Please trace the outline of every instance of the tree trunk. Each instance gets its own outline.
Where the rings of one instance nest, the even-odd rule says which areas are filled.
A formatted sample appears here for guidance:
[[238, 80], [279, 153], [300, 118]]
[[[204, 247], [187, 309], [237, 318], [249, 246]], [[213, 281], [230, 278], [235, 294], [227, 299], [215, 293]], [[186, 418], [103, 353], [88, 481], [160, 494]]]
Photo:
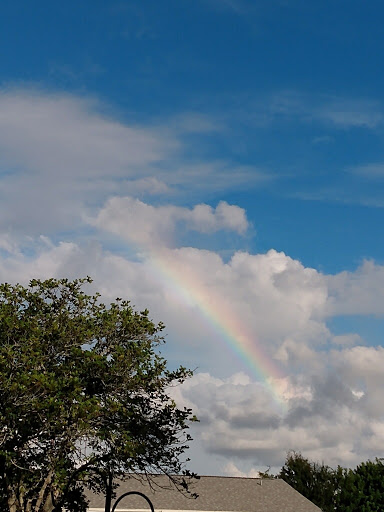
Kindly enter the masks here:
[[42, 509], [42, 512], [53, 512], [54, 510], [54, 505], [52, 501], [52, 495], [53, 494], [49, 493], [45, 501], [44, 505]]
[[[35, 508], [36, 512], [40, 510], [45, 497], [47, 488], [51, 482], [52, 480], [53, 474], [53, 470], [51, 469], [46, 477], [42, 486], [39, 493], [38, 498], [36, 502]], [[47, 500], [47, 498], [46, 497], [43, 509], [45, 512], [45, 504]], [[50, 497], [50, 492], [49, 495]]]
[[105, 508], [105, 512], [111, 512], [112, 496], [112, 490], [113, 480], [112, 473], [109, 473], [106, 479], [106, 491]]
[[8, 489], [8, 502], [9, 512], [22, 512], [20, 507], [19, 500], [18, 500], [15, 492], [13, 491], [15, 490]]
[[22, 491], [19, 497], [15, 489], [11, 487], [8, 487], [8, 508], [7, 512], [54, 512], [55, 506], [54, 508], [53, 498], [56, 499], [58, 493], [53, 491], [54, 496], [52, 496], [52, 491], [48, 489], [52, 479], [52, 474], [49, 474], [46, 479], [41, 489], [37, 500], [30, 500], [24, 501]]

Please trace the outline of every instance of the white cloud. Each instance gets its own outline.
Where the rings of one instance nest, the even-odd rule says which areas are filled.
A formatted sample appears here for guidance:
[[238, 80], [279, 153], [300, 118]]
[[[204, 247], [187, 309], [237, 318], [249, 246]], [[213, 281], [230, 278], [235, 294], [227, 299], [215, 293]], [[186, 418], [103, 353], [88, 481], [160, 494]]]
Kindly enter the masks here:
[[129, 182], [129, 189], [130, 193], [134, 196], [153, 195], [159, 195], [164, 194], [172, 192], [171, 191], [170, 187], [163, 182], [154, 177], [140, 178], [142, 179], [133, 180]]
[[260, 471], [254, 468], [252, 468], [248, 471], [242, 471], [232, 462], [228, 462], [224, 467], [224, 473], [228, 475], [228, 476], [246, 478], [260, 478]]
[[[107, 300], [125, 296], [140, 309], [148, 307], [153, 318], [166, 322], [170, 349], [166, 354], [173, 364], [181, 363], [201, 369], [194, 379], [174, 391], [179, 400], [193, 408], [202, 421], [193, 428], [201, 451], [223, 460], [222, 471], [248, 475], [258, 467], [281, 465], [287, 449], [302, 450], [306, 456], [332, 463], [353, 464], [384, 450], [383, 347], [371, 347], [355, 332], [335, 334], [326, 325], [328, 317], [351, 314], [384, 315], [384, 266], [366, 261], [355, 271], [329, 276], [307, 267], [284, 253], [271, 250], [262, 255], [238, 251], [226, 262], [216, 252], [188, 247], [175, 248], [179, 228], [209, 235], [222, 229], [245, 235], [250, 225], [243, 208], [220, 201], [215, 208], [202, 203], [190, 208], [169, 204], [156, 206], [137, 198], [152, 195], [171, 195], [188, 188], [188, 194], [212, 187], [219, 189], [249, 182], [250, 174], [254, 183], [269, 179], [265, 172], [247, 167], [234, 167], [222, 161], [186, 163], [181, 157], [183, 139], [219, 129], [203, 116], [183, 115], [170, 127], [136, 126], [103, 113], [103, 105], [72, 96], [25, 91], [7, 91], [0, 94], [0, 167], [2, 171], [0, 217], [0, 281], [23, 282], [35, 277], [80, 277], [89, 274], [95, 278], [94, 288]], [[371, 104], [328, 99], [317, 102], [285, 98], [271, 107], [275, 116], [297, 116], [306, 121], [314, 118], [343, 128], [357, 126], [374, 127], [383, 121]], [[263, 374], [258, 354], [281, 371], [281, 377], [266, 375], [266, 383], [254, 381]], [[45, 235], [62, 229], [75, 231], [71, 241], [55, 242]], [[103, 246], [109, 232], [117, 236], [122, 255], [113, 254]], [[101, 241], [78, 244], [73, 239], [90, 229]], [[283, 398], [287, 409], [279, 408], [268, 390], [271, 385]], [[235, 355], [234, 344], [238, 350], [249, 344], [243, 362]], [[127, 242], [148, 251], [137, 255]], [[371, 168], [368, 172], [381, 174], [381, 168]]]
[[355, 333], [345, 333], [347, 334], [332, 336], [332, 341], [335, 345], [346, 346], [351, 346], [362, 345], [365, 343], [362, 337], [359, 335]]
[[373, 347], [361, 346], [356, 346], [351, 348], [345, 349], [339, 352], [335, 351], [331, 353], [332, 363], [347, 384], [354, 388], [355, 392], [362, 393], [360, 403], [362, 408], [369, 410], [369, 415], [381, 418], [384, 413], [384, 404], [380, 399], [384, 385], [383, 364], [384, 366], [384, 347], [380, 346]]
[[[226, 264], [216, 253], [190, 248], [166, 249], [164, 253], [169, 269], [182, 271], [190, 280], [176, 283], [184, 289], [178, 291], [172, 278], [179, 274], [160, 275], [152, 260], [133, 261], [104, 251], [99, 243], [92, 243], [81, 247], [72, 242], [56, 244], [45, 238], [30, 241], [28, 252], [8, 237], [3, 250], [9, 252], [0, 259], [0, 280], [26, 282], [33, 277], [77, 277], [89, 274], [95, 277], [94, 289], [98, 289], [106, 300], [121, 296], [129, 298], [139, 308], [148, 307], [153, 318], [165, 321], [172, 351], [169, 355], [174, 364], [183, 363], [193, 367], [200, 366], [206, 373], [199, 373], [183, 386], [174, 389], [175, 398], [182, 404], [191, 406], [201, 421], [192, 431], [197, 441], [190, 455], [205, 453], [204, 457], [214, 461], [211, 472], [248, 472], [255, 468], [263, 470], [269, 465], [275, 468], [282, 464], [287, 450], [292, 449], [301, 450], [306, 456], [332, 464], [352, 465], [367, 458], [376, 456], [384, 447], [382, 390], [384, 386], [382, 371], [384, 360], [382, 347], [349, 346], [339, 339], [340, 350], [324, 351], [322, 344], [324, 336], [335, 342], [332, 332], [327, 334], [324, 318], [328, 298], [326, 277], [277, 251], [255, 255], [239, 252]], [[239, 320], [242, 329], [254, 334], [270, 359], [286, 352], [286, 378], [257, 382], [253, 373], [234, 373], [234, 368], [243, 366], [224, 344], [222, 331], [215, 332], [213, 326], [206, 323], [198, 304], [202, 297], [217, 304], [223, 316], [218, 319], [224, 327], [228, 315]], [[288, 406], [283, 410], [271, 397], [268, 386], [274, 386]], [[349, 332], [347, 343], [356, 344], [361, 340]], [[196, 288], [190, 287], [189, 283], [196, 283]], [[182, 293], [190, 293], [189, 300]]]
[[68, 95], [46, 94], [21, 90], [0, 93], [0, 141], [2, 165], [10, 165], [14, 168], [25, 168], [49, 176], [53, 174], [57, 177], [69, 175], [75, 177], [79, 175], [96, 177], [105, 175], [108, 168], [113, 175], [124, 176], [135, 175], [137, 166], [142, 167], [162, 159], [171, 149], [175, 149], [178, 145], [177, 141], [162, 136], [157, 132], [137, 126], [129, 126], [97, 112], [102, 106], [94, 102]]
[[199, 204], [191, 209], [172, 205], [158, 206], [153, 206], [131, 197], [115, 197], [108, 200], [105, 206], [99, 213], [93, 225], [111, 232], [131, 242], [145, 247], [169, 245], [178, 223], [182, 222], [184, 229], [191, 229], [203, 233], [212, 233], [219, 230], [226, 229], [242, 234], [248, 229], [248, 223], [244, 210], [234, 205], [221, 201], [215, 209], [206, 204]]
[[26, 90], [0, 92], [0, 167], [2, 174], [0, 189], [1, 204], [0, 213], [0, 227], [17, 231], [24, 229], [39, 234], [53, 229], [68, 228], [81, 223], [81, 217], [88, 207], [96, 205], [110, 195], [120, 193], [163, 193], [167, 187], [159, 178], [152, 177], [151, 167], [168, 158], [181, 146], [176, 137], [163, 130], [123, 123], [101, 112], [103, 106], [95, 101], [68, 95], [37, 92]]
[[384, 423], [380, 420], [374, 420], [360, 407], [360, 403], [349, 388], [344, 386], [336, 378], [330, 379], [325, 373], [312, 384], [314, 393], [311, 399], [298, 397], [290, 402], [290, 407], [286, 413], [277, 412], [269, 398], [264, 387], [257, 382], [235, 383], [229, 379], [217, 379], [208, 375], [198, 374], [178, 390], [181, 397], [185, 397], [189, 405], [198, 411], [201, 423], [195, 430], [201, 429], [200, 436], [206, 450], [228, 461], [224, 466], [224, 472], [230, 471], [235, 474], [250, 463], [258, 468], [269, 465], [277, 467], [282, 465], [287, 451], [291, 449], [301, 451], [307, 456], [315, 460], [323, 460], [330, 464], [354, 465], [374, 453], [379, 453], [384, 448], [383, 435]]
[[0, 233], [0, 250], [2, 250], [6, 253], [14, 255], [17, 255], [19, 250], [18, 245], [14, 239], [7, 233]]
[[[0, 187], [0, 228], [21, 232], [26, 229], [33, 234], [72, 229], [74, 225], [80, 225], [84, 216], [112, 196], [143, 196], [178, 193], [191, 195], [195, 191], [203, 192], [210, 189], [220, 190], [263, 183], [270, 178], [264, 171], [245, 166], [236, 167], [227, 162], [201, 160], [195, 136], [193, 143], [185, 136], [193, 132], [196, 136], [216, 129], [214, 123], [205, 117], [191, 114], [179, 117], [179, 122], [163, 120], [163, 124], [141, 125], [129, 120], [121, 120], [111, 114], [101, 102], [71, 95], [21, 89], [0, 91], [0, 169], [2, 176]], [[221, 214], [224, 219], [226, 213], [223, 208]], [[220, 210], [215, 222], [219, 222]], [[184, 155], [188, 150], [188, 160]]]
[[366, 260], [353, 272], [344, 271], [332, 276], [327, 276], [326, 279], [330, 297], [329, 297], [327, 308], [329, 316], [361, 314], [376, 315], [380, 316], [384, 314], [384, 266]]
[[[327, 292], [322, 276], [312, 269], [307, 269], [284, 254], [273, 251], [263, 254], [236, 253], [229, 262], [225, 262], [215, 252], [191, 248], [163, 249], [152, 258], [136, 262], [104, 251], [99, 244], [91, 243], [82, 247], [72, 242], [56, 244], [40, 239], [23, 248], [13, 244], [14, 257], [12, 253], [0, 261], [0, 278], [8, 280], [25, 280], [35, 277], [92, 275], [96, 278], [96, 284], [107, 297], [127, 295], [141, 304], [149, 298], [148, 307], [162, 313], [162, 318], [171, 325], [176, 337], [184, 333], [186, 323], [191, 326], [191, 332], [196, 334], [196, 342], [204, 344], [214, 327], [200, 322], [196, 324], [196, 315], [200, 317], [206, 307], [215, 320], [224, 324], [235, 321], [242, 325], [242, 329], [272, 356], [282, 347], [290, 343], [290, 358], [299, 360], [300, 351], [288, 340], [293, 340], [300, 346], [305, 340], [308, 346], [316, 347], [328, 333], [321, 317], [327, 300]], [[193, 337], [187, 336], [188, 342], [192, 342]]]
[[[32, 243], [31, 248], [16, 248], [17, 255], [0, 260], [0, 280], [20, 280], [24, 282], [33, 277], [65, 276], [72, 277], [90, 275], [95, 278], [95, 286], [108, 300], [118, 296], [128, 297], [139, 307], [149, 307], [154, 317], [165, 321], [173, 340], [182, 339], [183, 343], [174, 345], [173, 349], [193, 367], [208, 368], [212, 365], [216, 366], [217, 351], [220, 350], [220, 364], [216, 367], [219, 374], [226, 374], [234, 368], [233, 352], [227, 345], [236, 336], [245, 337], [243, 343], [255, 344], [255, 351], [264, 352], [268, 358], [276, 358], [276, 365], [300, 371], [304, 366], [308, 372], [319, 372], [319, 361], [316, 355], [316, 347], [330, 335], [321, 317], [328, 296], [321, 276], [314, 270], [306, 269], [298, 262], [277, 251], [256, 255], [237, 253], [226, 263], [214, 252], [191, 248], [163, 249], [148, 259], [133, 261], [104, 251], [99, 244], [94, 243], [81, 247], [73, 243], [49, 244], [45, 239]], [[234, 362], [239, 369], [243, 367], [239, 359]], [[35, 255], [27, 257], [23, 252]]]

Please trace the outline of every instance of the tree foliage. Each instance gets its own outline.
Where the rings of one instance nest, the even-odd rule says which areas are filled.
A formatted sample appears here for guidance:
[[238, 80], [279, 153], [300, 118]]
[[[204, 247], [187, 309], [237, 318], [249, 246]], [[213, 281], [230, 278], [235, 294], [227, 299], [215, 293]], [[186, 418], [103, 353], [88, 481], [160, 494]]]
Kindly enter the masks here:
[[83, 490], [84, 485], [105, 493], [105, 474], [121, 475], [133, 472], [149, 473], [186, 474], [182, 457], [190, 437], [186, 431], [193, 418], [191, 410], [178, 408], [169, 395], [169, 388], [189, 377], [191, 372], [182, 367], [171, 372], [158, 351], [158, 345], [163, 342], [163, 323], [155, 324], [149, 319], [148, 311], [136, 312], [128, 301], [119, 299], [107, 306], [100, 302], [100, 295], [85, 295], [83, 285], [92, 281], [88, 278], [72, 281], [66, 279], [32, 280], [28, 286], [0, 284], [0, 509], [12, 512], [50, 512], [64, 507], [81, 512], [86, 506]]
[[362, 462], [355, 470], [343, 470], [343, 476], [342, 485], [339, 490], [337, 502], [337, 510], [341, 512], [382, 512], [384, 509], [384, 466], [383, 459], [376, 458], [375, 461]]
[[321, 508], [322, 512], [330, 512], [335, 510], [335, 499], [338, 479], [337, 474], [333, 469], [325, 465], [310, 461], [299, 453], [292, 451], [288, 453], [285, 464], [282, 468], [279, 476], [304, 496]]
[[383, 459], [376, 459], [372, 461], [363, 462], [354, 469], [350, 469], [339, 466], [333, 469], [325, 465], [310, 461], [297, 452], [289, 452], [285, 463], [278, 477], [283, 479], [299, 492], [315, 504], [324, 512], [384, 512], [384, 466]]

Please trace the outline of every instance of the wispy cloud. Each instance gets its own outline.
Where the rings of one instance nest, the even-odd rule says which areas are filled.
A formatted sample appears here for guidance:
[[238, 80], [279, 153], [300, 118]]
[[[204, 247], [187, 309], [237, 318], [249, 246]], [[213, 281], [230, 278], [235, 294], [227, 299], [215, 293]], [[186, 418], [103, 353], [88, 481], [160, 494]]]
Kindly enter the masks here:
[[352, 167], [347, 170], [351, 173], [362, 177], [374, 179], [380, 179], [384, 178], [384, 163], [378, 163], [373, 163]]
[[298, 199], [305, 201], [319, 201], [327, 203], [339, 203], [349, 205], [358, 205], [373, 208], [384, 208], [384, 200], [382, 197], [381, 193], [374, 189], [370, 191], [361, 191], [357, 183], [352, 187], [348, 187], [348, 183], [344, 182], [332, 187], [317, 188], [317, 190], [307, 190], [297, 191], [293, 193], [288, 192], [286, 196], [291, 198]]
[[225, 6], [231, 9], [239, 14], [242, 14], [244, 11], [244, 4], [238, 0], [220, 0], [224, 5]]
[[55, 79], [59, 83], [65, 82], [66, 83], [72, 83], [76, 84], [81, 82], [85, 77], [90, 76], [98, 76], [103, 74], [107, 71], [102, 66], [95, 62], [90, 60], [91, 59], [86, 59], [79, 68], [74, 66], [57, 62], [51, 64], [49, 68], [49, 76]]
[[229, 10], [239, 15], [243, 15], [249, 12], [249, 5], [243, 0], [204, 0], [205, 3], [217, 9], [221, 9]]
[[255, 120], [270, 122], [282, 120], [290, 120], [306, 123], [315, 121], [341, 129], [359, 127], [373, 129], [382, 124], [384, 120], [384, 109], [380, 102], [371, 99], [309, 94], [304, 92], [296, 91], [282, 91], [255, 103], [250, 112], [255, 116]]
[[328, 135], [324, 135], [322, 136], [318, 136], [313, 138], [311, 142], [315, 145], [322, 144], [328, 144], [334, 142], [334, 138]]
[[381, 105], [377, 102], [366, 100], [347, 100], [339, 98], [333, 100], [318, 107], [314, 111], [314, 116], [320, 119], [322, 119], [342, 128], [357, 127], [363, 127], [372, 129], [383, 123], [384, 118]]
[[150, 195], [179, 194], [219, 190], [260, 185], [272, 178], [265, 171], [246, 165], [234, 165], [228, 161], [212, 159], [199, 153], [199, 138], [218, 131], [218, 125], [206, 116], [195, 113], [181, 114], [177, 117], [140, 125], [105, 114], [106, 107], [98, 101], [72, 95], [52, 93], [24, 89], [0, 91], [0, 198], [0, 225], [17, 229], [22, 219], [27, 219], [32, 230], [43, 230], [55, 225], [56, 229], [66, 229], [85, 214], [86, 209], [102, 204], [107, 198], [115, 195], [143, 197]]

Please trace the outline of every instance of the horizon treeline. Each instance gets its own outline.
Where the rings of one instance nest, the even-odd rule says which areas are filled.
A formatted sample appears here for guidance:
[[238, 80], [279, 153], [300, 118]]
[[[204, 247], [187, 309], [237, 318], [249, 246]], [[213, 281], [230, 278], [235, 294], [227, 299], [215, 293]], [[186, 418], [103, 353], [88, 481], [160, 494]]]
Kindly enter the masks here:
[[322, 463], [312, 461], [304, 457], [300, 452], [290, 451], [287, 455], [285, 463], [278, 475], [269, 475], [268, 471], [261, 475], [268, 478], [281, 478], [320, 508], [324, 512], [384, 512], [384, 458], [377, 458], [360, 463], [356, 468], [352, 469], [339, 466], [333, 468]]

